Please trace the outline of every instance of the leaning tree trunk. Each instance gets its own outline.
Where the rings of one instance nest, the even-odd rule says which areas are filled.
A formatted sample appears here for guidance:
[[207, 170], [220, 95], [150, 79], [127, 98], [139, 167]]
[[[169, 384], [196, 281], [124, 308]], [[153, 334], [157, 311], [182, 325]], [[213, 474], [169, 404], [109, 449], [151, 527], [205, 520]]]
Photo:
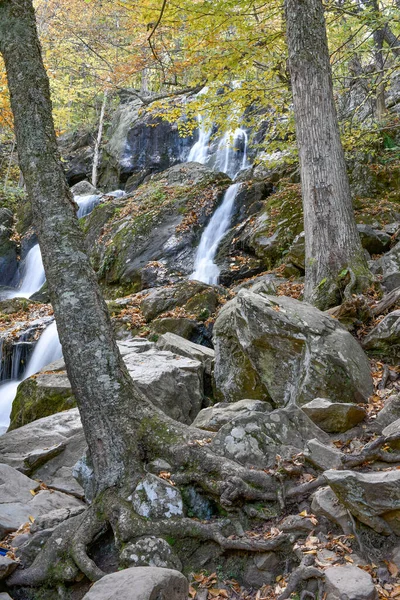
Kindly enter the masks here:
[[31, 0], [1, 0], [0, 5], [0, 50], [6, 66], [20, 164], [29, 197], [32, 203], [34, 222], [42, 252], [45, 270], [67, 369], [73, 392], [77, 400], [99, 490], [118, 483], [128, 463], [132, 472], [140, 469], [139, 452], [131, 431], [127, 432], [124, 417], [130, 404], [145, 401], [135, 389], [115, 343], [110, 318], [88, 258], [82, 251], [84, 245], [76, 214], [76, 208], [60, 162], [53, 122], [48, 80], [43, 64], [36, 28], [34, 11]]
[[371, 278], [358, 234], [354, 216], [344, 154], [341, 144], [333, 93], [332, 79], [322, 2], [318, 0], [285, 0], [289, 61], [301, 172], [306, 248], [306, 268], [305, 299], [324, 309], [339, 302], [344, 293], [361, 291], [369, 282]]

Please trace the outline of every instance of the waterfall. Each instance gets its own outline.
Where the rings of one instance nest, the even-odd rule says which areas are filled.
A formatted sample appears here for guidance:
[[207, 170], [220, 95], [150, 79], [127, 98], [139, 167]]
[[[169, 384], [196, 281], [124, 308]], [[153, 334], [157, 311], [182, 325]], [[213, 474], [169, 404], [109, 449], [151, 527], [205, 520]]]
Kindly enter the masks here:
[[39, 244], [35, 244], [29, 251], [25, 259], [22, 270], [21, 284], [14, 294], [12, 291], [10, 297], [15, 297], [15, 296], [28, 298], [42, 287], [46, 279]]
[[229, 227], [234, 206], [235, 199], [241, 184], [237, 183], [231, 185], [225, 193], [222, 203], [214, 213], [208, 225], [202, 235], [195, 259], [194, 270], [190, 278], [210, 284], [217, 284], [220, 270], [214, 261], [219, 245]]
[[239, 171], [247, 167], [247, 160], [248, 138], [247, 132], [243, 129], [237, 128], [233, 131], [227, 131], [222, 138], [219, 143], [216, 155], [216, 169], [225, 173], [233, 179], [235, 178]]
[[197, 119], [198, 123], [199, 137], [198, 141], [193, 145], [188, 155], [187, 162], [197, 162], [201, 164], [205, 164], [209, 155], [209, 143], [211, 135], [211, 129], [206, 130], [203, 124], [201, 115], [198, 115]]
[[56, 322], [54, 320], [43, 332], [36, 345], [21, 379], [6, 381], [0, 384], [0, 434], [4, 432], [3, 429], [8, 427], [10, 414], [13, 401], [16, 395], [18, 386], [21, 382], [39, 371], [52, 362], [62, 357], [62, 351], [57, 332]]

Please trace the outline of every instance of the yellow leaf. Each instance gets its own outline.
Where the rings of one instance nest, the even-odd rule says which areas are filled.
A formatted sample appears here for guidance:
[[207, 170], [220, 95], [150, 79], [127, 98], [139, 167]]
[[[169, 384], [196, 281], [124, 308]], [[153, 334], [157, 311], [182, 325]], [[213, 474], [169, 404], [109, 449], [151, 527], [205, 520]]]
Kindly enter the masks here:
[[33, 496], [37, 495], [36, 494], [36, 492], [35, 491], [31, 489], [30, 492], [32, 495]]

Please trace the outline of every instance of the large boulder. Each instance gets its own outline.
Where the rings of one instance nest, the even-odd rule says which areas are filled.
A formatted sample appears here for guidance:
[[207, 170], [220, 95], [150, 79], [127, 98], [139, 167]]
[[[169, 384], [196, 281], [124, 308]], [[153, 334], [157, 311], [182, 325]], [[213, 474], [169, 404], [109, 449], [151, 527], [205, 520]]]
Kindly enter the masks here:
[[214, 342], [216, 357], [214, 374], [217, 399], [233, 402], [245, 398], [271, 400], [274, 406], [285, 406], [290, 402], [305, 404], [317, 397], [329, 397], [332, 401], [345, 402], [365, 402], [372, 392], [372, 381], [368, 359], [355, 339], [336, 321], [326, 314], [311, 306], [288, 297], [274, 297], [263, 294], [256, 294], [248, 290], [241, 290], [236, 297], [225, 305], [220, 312], [214, 327]]
[[365, 571], [357, 567], [349, 565], [332, 567], [325, 570], [325, 584], [326, 600], [342, 600], [346, 598], [353, 600], [378, 600], [378, 593], [374, 585], [371, 575]]
[[175, 570], [153, 567], [133, 567], [128, 569], [107, 575], [93, 585], [88, 593], [84, 596], [83, 600], [187, 600], [189, 591], [188, 581], [181, 573]]
[[18, 267], [17, 256], [17, 243], [11, 239], [13, 232], [13, 215], [11, 211], [5, 208], [0, 208], [0, 286], [10, 286], [17, 272]]
[[269, 468], [274, 466], [277, 454], [286, 459], [305, 450], [308, 441], [315, 438], [328, 445], [329, 437], [312, 422], [301, 409], [292, 405], [284, 409], [278, 409], [269, 413], [255, 412], [249, 415], [235, 418], [221, 428], [211, 443], [211, 447], [217, 454], [222, 455], [250, 467]]
[[218, 431], [221, 427], [234, 419], [245, 416], [250, 416], [254, 413], [261, 412], [268, 412], [272, 410], [271, 406], [268, 402], [257, 400], [249, 400], [245, 399], [232, 403], [218, 403], [210, 407], [201, 410], [192, 424], [195, 427], [210, 431]]
[[323, 430], [330, 433], [337, 433], [344, 432], [355, 426], [366, 418], [367, 414], [364, 408], [350, 403], [330, 402], [330, 400], [322, 398], [316, 398], [302, 407], [311, 420], [319, 426]]
[[363, 473], [346, 470], [328, 470], [324, 474], [328, 484], [342, 503], [356, 518], [376, 531], [385, 535], [389, 535], [394, 532], [400, 535], [400, 471], [396, 470], [390, 471]]
[[384, 317], [384, 319], [370, 331], [363, 341], [363, 347], [373, 353], [393, 358], [400, 358], [400, 310], [395, 310]]

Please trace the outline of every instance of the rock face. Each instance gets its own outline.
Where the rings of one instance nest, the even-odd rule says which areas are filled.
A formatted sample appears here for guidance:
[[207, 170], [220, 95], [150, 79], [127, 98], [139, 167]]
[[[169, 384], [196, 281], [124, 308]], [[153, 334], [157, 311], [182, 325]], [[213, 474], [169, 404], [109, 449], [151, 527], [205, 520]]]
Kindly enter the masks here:
[[345, 402], [365, 402], [372, 392], [372, 382], [368, 360], [358, 343], [340, 324], [314, 307], [287, 297], [274, 297], [242, 289], [235, 298], [226, 304], [220, 312], [214, 327], [214, 341], [216, 356], [214, 376], [217, 398], [232, 402], [244, 398], [271, 400], [274, 406], [286, 406], [290, 401], [302, 405], [317, 397], [329, 397], [332, 401]]
[[99, 183], [108, 189], [115, 189], [125, 184], [128, 191], [136, 188], [149, 175], [166, 169], [177, 163], [183, 162], [188, 154], [193, 141], [192, 137], [184, 138], [179, 135], [177, 124], [171, 124], [145, 111], [141, 100], [132, 95], [128, 102], [122, 103], [115, 112], [108, 134], [109, 140], [104, 150], [101, 168], [103, 172]]
[[211, 215], [221, 200], [230, 181], [225, 175], [216, 173], [197, 163], [189, 163], [175, 166], [160, 174], [154, 176], [131, 195], [122, 199], [110, 200], [100, 205], [90, 214], [85, 223], [86, 247], [100, 280], [106, 284], [123, 286], [130, 291], [162, 285], [177, 281], [181, 275], [186, 276], [192, 271], [195, 251], [201, 228], [206, 225]]
[[382, 257], [370, 264], [370, 267], [373, 273], [382, 275], [382, 284], [390, 291], [400, 286], [400, 241], [387, 253]]
[[333, 404], [330, 400], [322, 398], [316, 398], [302, 407], [311, 420], [319, 426], [323, 430], [330, 433], [334, 433], [345, 432], [364, 420], [367, 415], [366, 411], [361, 407], [352, 404], [335, 402]]
[[268, 413], [256, 412], [247, 416], [235, 418], [221, 428], [211, 443], [212, 449], [218, 454], [223, 455], [245, 465], [263, 468], [272, 467], [275, 463], [277, 453], [284, 458], [289, 458], [305, 449], [308, 440], [315, 438], [326, 444], [330, 443], [327, 435], [315, 425], [311, 421], [301, 409], [292, 405], [284, 409], [278, 409]]
[[113, 574], [107, 575], [93, 585], [88, 593], [84, 596], [83, 600], [187, 600], [188, 596], [189, 588], [187, 580], [182, 574], [175, 570], [152, 567], [134, 567]]
[[363, 341], [363, 346], [366, 350], [370, 350], [375, 354], [396, 358], [400, 358], [400, 310], [395, 310], [388, 314], [384, 318], [377, 326], [372, 329]]
[[373, 583], [371, 576], [365, 571], [353, 566], [341, 566], [337, 567], [332, 567], [325, 570], [325, 584], [326, 600], [342, 600], [346, 598], [353, 600], [378, 600], [378, 594]]
[[393, 531], [400, 534], [400, 471], [393, 471], [362, 473], [347, 470], [339, 471], [329, 470], [324, 473], [327, 482], [344, 505], [355, 517], [379, 533], [390, 535]]
[[13, 215], [11, 211], [5, 208], [0, 208], [0, 286], [7, 286], [11, 284], [17, 272], [18, 267], [17, 256], [17, 247], [16, 242], [11, 240], [13, 232]]

